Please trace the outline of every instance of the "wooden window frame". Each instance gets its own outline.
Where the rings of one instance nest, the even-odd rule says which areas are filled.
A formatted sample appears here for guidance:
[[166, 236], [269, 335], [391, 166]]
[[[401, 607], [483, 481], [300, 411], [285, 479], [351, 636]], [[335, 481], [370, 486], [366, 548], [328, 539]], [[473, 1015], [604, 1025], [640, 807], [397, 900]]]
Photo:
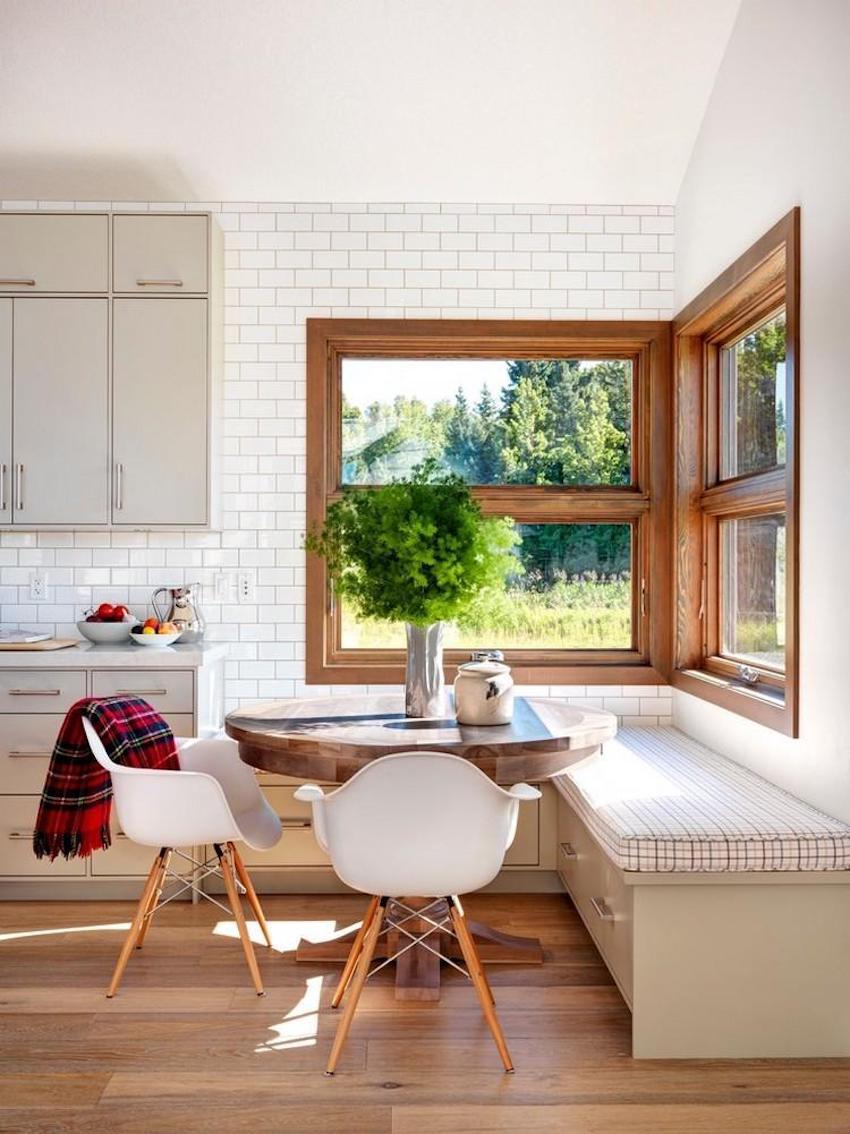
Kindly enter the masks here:
[[[473, 486], [474, 493], [486, 514], [510, 514], [519, 522], [630, 522], [633, 527], [633, 641], [631, 650], [505, 651], [517, 680], [525, 684], [658, 684], [667, 682], [671, 668], [672, 636], [670, 603], [672, 454], [671, 329], [668, 322], [430, 320], [307, 319], [307, 522], [310, 529], [323, 522], [327, 505], [340, 496], [341, 418], [341, 361], [343, 357], [442, 357], [547, 359], [552, 357], [627, 358], [634, 362], [633, 484], [607, 487], [523, 486]], [[404, 681], [404, 650], [342, 650], [338, 610], [330, 595], [324, 561], [308, 553], [306, 576], [306, 679], [311, 684], [398, 684]], [[468, 659], [468, 650], [446, 650], [446, 676], [451, 681], [459, 663]]]
[[[676, 557], [674, 568], [676, 597], [673, 686], [790, 736], [798, 736], [799, 692], [799, 383], [800, 209], [794, 208], [674, 318], [676, 461], [674, 494]], [[739, 662], [721, 653], [720, 532], [722, 520], [781, 514], [786, 515], [785, 673], [747, 661], [760, 675], [754, 687], [740, 680]], [[720, 351], [784, 306], [786, 317], [786, 465], [720, 479]]]

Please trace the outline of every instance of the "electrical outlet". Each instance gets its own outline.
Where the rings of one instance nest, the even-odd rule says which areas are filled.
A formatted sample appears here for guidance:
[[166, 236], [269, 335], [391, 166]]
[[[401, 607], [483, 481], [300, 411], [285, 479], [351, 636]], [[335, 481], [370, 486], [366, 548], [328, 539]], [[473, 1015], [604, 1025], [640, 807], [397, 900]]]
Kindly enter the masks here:
[[237, 597], [239, 603], [253, 603], [255, 600], [255, 586], [253, 573], [250, 571], [240, 571], [237, 575]]
[[36, 602], [44, 602], [47, 598], [47, 573], [39, 568], [29, 573], [29, 596], [31, 601]]

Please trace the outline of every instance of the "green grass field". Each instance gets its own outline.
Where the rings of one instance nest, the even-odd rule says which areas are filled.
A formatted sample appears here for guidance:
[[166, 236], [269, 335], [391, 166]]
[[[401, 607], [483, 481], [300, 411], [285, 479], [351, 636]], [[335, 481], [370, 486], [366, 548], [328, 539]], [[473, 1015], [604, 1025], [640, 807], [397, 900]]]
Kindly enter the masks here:
[[[461, 629], [453, 625], [447, 626], [444, 642], [446, 648], [471, 648], [490, 646], [505, 649], [539, 648], [588, 649], [606, 648], [621, 649], [631, 647], [630, 584], [629, 580], [603, 581], [559, 581], [543, 591], [509, 590], [491, 600], [476, 618], [474, 625]], [[403, 648], [405, 643], [404, 626], [369, 619], [359, 620], [344, 609], [342, 627], [342, 643], [344, 648]]]

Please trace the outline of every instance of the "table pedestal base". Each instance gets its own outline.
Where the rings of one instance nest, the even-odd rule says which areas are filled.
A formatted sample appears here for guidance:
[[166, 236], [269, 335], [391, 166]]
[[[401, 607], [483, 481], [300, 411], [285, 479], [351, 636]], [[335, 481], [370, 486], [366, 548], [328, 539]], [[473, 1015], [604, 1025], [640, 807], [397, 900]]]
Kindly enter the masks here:
[[[398, 958], [396, 965], [395, 998], [399, 1000], [438, 1000], [440, 996], [440, 981], [441, 963], [438, 957], [421, 945], [413, 945]], [[543, 964], [543, 950], [539, 939], [506, 934], [479, 922], [468, 920], [468, 927], [475, 940], [482, 962], [490, 964]], [[324, 942], [301, 942], [296, 951], [296, 961], [310, 963], [337, 962], [343, 964], [348, 957], [356, 932], [356, 927], [347, 934]], [[456, 938], [449, 933], [435, 931], [428, 939], [428, 944], [462, 965], [462, 955]], [[379, 940], [374, 960], [382, 960], [393, 954], [409, 940], [399, 930], [391, 928]], [[429, 926], [423, 919], [411, 918], [405, 922], [405, 928], [419, 937]], [[422, 908], [430, 903], [423, 898], [404, 898], [404, 904], [414, 909]], [[439, 921], [446, 911], [436, 907], [428, 913], [432, 919]]]

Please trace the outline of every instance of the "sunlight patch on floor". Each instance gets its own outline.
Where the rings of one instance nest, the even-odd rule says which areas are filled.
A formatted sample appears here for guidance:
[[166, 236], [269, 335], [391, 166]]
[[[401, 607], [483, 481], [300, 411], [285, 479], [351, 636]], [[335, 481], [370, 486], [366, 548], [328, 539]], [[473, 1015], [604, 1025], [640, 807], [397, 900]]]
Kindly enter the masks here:
[[0, 933], [0, 943], [8, 941], [30, 938], [61, 935], [72, 933], [97, 932], [104, 931], [128, 931], [131, 925], [130, 921], [115, 923], [79, 926], [66, 926], [40, 930], [28, 930], [5, 933]]
[[260, 1054], [316, 1045], [319, 1020], [319, 1013], [323, 976], [307, 978], [305, 991], [302, 997], [279, 1024], [271, 1025], [269, 1030], [276, 1034], [274, 1038], [269, 1040], [255, 1048], [255, 1053]]
[[[273, 949], [282, 953], [294, 951], [302, 940], [313, 942], [331, 940], [348, 932], [357, 926], [336, 930], [336, 920], [268, 920]], [[222, 920], [216, 924], [213, 931], [215, 935], [238, 939], [238, 931], [235, 920]], [[250, 940], [256, 945], [265, 946], [266, 942], [258, 923], [254, 921], [247, 921]]]

